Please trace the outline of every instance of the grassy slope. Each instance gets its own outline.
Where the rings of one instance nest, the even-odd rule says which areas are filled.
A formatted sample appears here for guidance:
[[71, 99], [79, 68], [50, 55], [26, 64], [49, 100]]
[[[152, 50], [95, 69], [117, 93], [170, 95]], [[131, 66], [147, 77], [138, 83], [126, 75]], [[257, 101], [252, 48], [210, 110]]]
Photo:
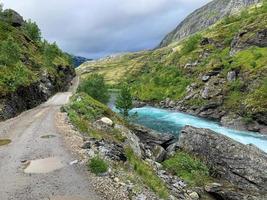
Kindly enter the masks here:
[[[250, 34], [245, 37], [253, 37], [257, 31], [262, 29], [267, 26], [267, 10], [265, 5], [264, 7], [255, 9], [255, 7], [243, 12], [238, 16], [229, 17], [200, 33], [200, 37], [190, 38], [161, 49], [123, 55], [115, 58], [101, 60], [96, 62], [86, 63], [77, 71], [85, 76], [89, 72], [97, 72], [105, 75], [108, 82], [113, 85], [126, 81], [131, 85], [133, 94], [142, 101], [160, 101], [166, 98], [170, 98], [176, 100], [182, 100], [186, 95], [186, 87], [192, 83], [196, 83], [198, 87], [203, 89], [204, 84], [201, 80], [202, 76], [218, 67], [222, 69], [219, 78], [226, 79], [228, 72], [232, 70], [239, 70], [239, 79], [231, 83], [224, 83], [222, 90], [224, 97], [223, 106], [227, 109], [239, 112], [240, 108], [245, 109], [243, 115], [247, 116], [257, 112], [267, 112], [267, 106], [265, 102], [267, 102], [267, 48], [253, 47], [243, 50], [232, 57], [229, 55], [231, 42], [236, 34], [243, 30], [249, 30]], [[200, 106], [204, 105], [208, 102], [200, 97], [196, 97], [187, 102], [188, 104]], [[213, 44], [201, 45], [200, 42], [203, 37], [214, 40]], [[185, 68], [187, 63], [195, 62], [197, 59], [199, 64], [193, 68]], [[202, 56], [205, 52], [209, 52], [207, 57]]]
[[[41, 74], [45, 72], [49, 74], [56, 79], [62, 75], [58, 73], [57, 67], [70, 67], [71, 64], [67, 55], [59, 51], [56, 56], [52, 60], [48, 59], [44, 53], [43, 47], [44, 43], [40, 41], [32, 41], [25, 33], [21, 27], [16, 28], [12, 26], [8, 23], [0, 20], [0, 43], [7, 40], [10, 38], [19, 46], [20, 52], [19, 58], [19, 62], [13, 65], [4, 66], [0, 64], [0, 96], [4, 96], [15, 91], [22, 86], [28, 86], [34, 82], [39, 80]], [[47, 61], [49, 60], [49, 63]]]
[[113, 127], [105, 131], [96, 128], [92, 124], [97, 120], [103, 117], [109, 117], [112, 121], [118, 125], [127, 125], [127, 122], [126, 122], [109, 108], [105, 105], [97, 101], [88, 95], [84, 93], [77, 93], [71, 98], [71, 102], [63, 108], [68, 114], [70, 120], [73, 125], [81, 132], [91, 137], [117, 143], [124, 146], [124, 150], [130, 165], [132, 166], [128, 169], [126, 165], [122, 166], [125, 170], [130, 170], [129, 172], [131, 175], [133, 168], [136, 175], [139, 175], [143, 183], [147, 185], [157, 194], [162, 198], [166, 199], [168, 195], [168, 190], [165, 185], [161, 180], [156, 174], [152, 167], [147, 164], [142, 160], [135, 156], [128, 144], [124, 144], [126, 138], [120, 131], [120, 130]]

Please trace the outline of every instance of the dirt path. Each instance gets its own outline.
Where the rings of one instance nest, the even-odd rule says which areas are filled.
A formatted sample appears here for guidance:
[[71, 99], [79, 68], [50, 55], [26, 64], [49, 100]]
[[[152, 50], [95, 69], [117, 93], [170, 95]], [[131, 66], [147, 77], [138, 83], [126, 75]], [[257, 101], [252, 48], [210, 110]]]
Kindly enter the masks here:
[[[77, 81], [75, 81], [70, 91], [71, 92], [59, 93], [52, 97], [45, 103], [31, 110], [25, 112], [15, 118], [0, 123], [0, 138], [8, 138], [13, 141], [9, 144], [4, 146], [0, 146], [0, 200], [38, 200], [42, 199], [67, 200], [91, 200], [100, 199], [94, 191], [83, 168], [78, 165], [69, 165], [76, 158], [72, 156], [64, 144], [62, 134], [59, 134], [56, 127], [56, 118], [61, 106], [67, 103], [70, 96], [77, 86]], [[29, 160], [44, 159], [48, 158], [50, 159], [39, 162], [28, 162]], [[27, 170], [25, 171], [25, 166]]]

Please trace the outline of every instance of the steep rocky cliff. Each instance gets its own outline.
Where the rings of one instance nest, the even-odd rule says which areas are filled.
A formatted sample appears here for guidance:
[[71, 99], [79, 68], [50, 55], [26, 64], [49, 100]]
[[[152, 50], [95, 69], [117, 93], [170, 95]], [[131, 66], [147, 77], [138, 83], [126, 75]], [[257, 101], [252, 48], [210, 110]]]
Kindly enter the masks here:
[[70, 57], [59, 49], [56, 43], [50, 44], [46, 41], [41, 39], [41, 33], [36, 23], [30, 21], [26, 21], [16, 12], [10, 9], [8, 10], [0, 11], [0, 120], [11, 118], [23, 111], [38, 105], [48, 99], [49, 97], [57, 92], [66, 90], [71, 83], [72, 78], [75, 76], [75, 72], [73, 66], [72, 67]]
[[232, 14], [248, 6], [250, 6], [260, 2], [260, 0], [214, 0], [195, 11], [187, 17], [171, 32], [163, 39], [159, 46], [159, 47], [163, 47], [168, 45], [173, 42], [177, 41], [204, 29], [214, 24], [219, 20], [223, 18], [228, 15]]

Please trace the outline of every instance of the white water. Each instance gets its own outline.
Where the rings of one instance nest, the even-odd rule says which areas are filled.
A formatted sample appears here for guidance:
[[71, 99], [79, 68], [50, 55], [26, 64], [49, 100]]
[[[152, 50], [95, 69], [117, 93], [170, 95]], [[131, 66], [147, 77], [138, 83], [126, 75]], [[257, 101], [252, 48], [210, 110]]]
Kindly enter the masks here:
[[135, 122], [156, 130], [160, 132], [165, 132], [173, 134], [178, 135], [180, 131], [184, 126], [189, 125], [199, 128], [205, 128], [210, 129], [216, 132], [227, 136], [241, 143], [246, 144], [252, 144], [264, 151], [267, 152], [267, 137], [256, 133], [244, 131], [239, 131], [224, 127], [221, 126], [217, 123], [213, 121], [207, 120], [187, 114], [160, 109], [152, 107], [145, 107], [141, 108], [136, 108], [131, 110], [131, 114], [137, 113], [137, 118], [136, 116]]

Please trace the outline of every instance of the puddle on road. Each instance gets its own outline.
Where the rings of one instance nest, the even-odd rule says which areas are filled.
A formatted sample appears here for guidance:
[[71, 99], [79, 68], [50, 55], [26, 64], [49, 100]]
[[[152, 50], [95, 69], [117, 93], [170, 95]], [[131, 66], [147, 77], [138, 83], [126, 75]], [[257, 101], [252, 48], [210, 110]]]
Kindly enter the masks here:
[[48, 173], [62, 168], [65, 166], [61, 163], [63, 162], [57, 157], [52, 157], [48, 158], [35, 160], [27, 161], [26, 168], [24, 169], [24, 173], [31, 173], [35, 174], [42, 173]]
[[49, 200], [86, 200], [86, 198], [84, 198], [76, 196], [57, 196], [49, 198]]
[[10, 139], [0, 139], [0, 146], [3, 146], [8, 144], [12, 142]]
[[56, 135], [44, 135], [40, 137], [43, 139], [48, 139], [56, 137]]

